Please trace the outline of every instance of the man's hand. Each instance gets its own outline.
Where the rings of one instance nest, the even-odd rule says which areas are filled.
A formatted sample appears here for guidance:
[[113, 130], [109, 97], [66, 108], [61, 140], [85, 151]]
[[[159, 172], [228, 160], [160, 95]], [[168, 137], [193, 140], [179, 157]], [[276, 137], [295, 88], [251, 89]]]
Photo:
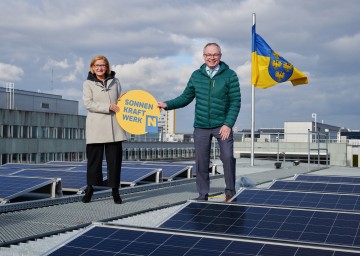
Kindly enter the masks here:
[[158, 107], [162, 109], [163, 109], [167, 108], [167, 104], [163, 102], [158, 102]]
[[223, 125], [220, 130], [219, 132], [221, 140], [225, 140], [228, 139], [231, 132], [231, 128], [225, 125]]

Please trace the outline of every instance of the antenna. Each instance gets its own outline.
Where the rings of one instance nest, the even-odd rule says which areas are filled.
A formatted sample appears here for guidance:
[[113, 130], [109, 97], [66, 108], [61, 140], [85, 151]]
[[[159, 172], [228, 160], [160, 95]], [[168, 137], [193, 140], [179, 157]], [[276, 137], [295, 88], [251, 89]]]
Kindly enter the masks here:
[[52, 71], [51, 76], [51, 90], [53, 91], [54, 90], [53, 83], [53, 69], [50, 71]]
[[6, 93], [8, 93], [7, 98], [7, 108], [10, 109], [14, 109], [14, 83], [10, 82], [0, 82], [0, 84], [1, 84], [5, 85], [6, 89]]

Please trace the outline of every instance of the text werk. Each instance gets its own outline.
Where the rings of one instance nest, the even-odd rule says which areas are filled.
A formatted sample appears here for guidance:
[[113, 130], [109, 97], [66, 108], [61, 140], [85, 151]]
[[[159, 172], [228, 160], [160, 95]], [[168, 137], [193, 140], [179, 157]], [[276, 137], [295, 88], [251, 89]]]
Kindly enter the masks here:
[[146, 110], [151, 110], [153, 109], [153, 105], [151, 104], [137, 101], [126, 99], [125, 102], [125, 106], [123, 110], [123, 119], [127, 121], [134, 122], [142, 123], [142, 118], [145, 114]]

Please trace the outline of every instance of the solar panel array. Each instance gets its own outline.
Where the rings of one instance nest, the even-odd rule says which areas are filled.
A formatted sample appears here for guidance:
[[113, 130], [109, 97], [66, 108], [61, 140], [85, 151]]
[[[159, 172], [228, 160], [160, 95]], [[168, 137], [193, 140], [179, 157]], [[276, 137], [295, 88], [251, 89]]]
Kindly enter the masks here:
[[259, 238], [276, 241], [282, 240], [291, 242], [302, 243], [309, 243], [323, 245], [345, 247], [356, 249], [360, 249], [360, 213], [347, 213], [333, 212], [299, 209], [292, 209], [256, 206], [248, 206], [236, 204], [190, 202], [176, 214], [166, 221], [159, 227], [163, 228], [195, 232], [207, 234], [206, 233], [255, 239]]
[[[0, 175], [12, 176], [49, 178], [61, 180], [61, 185], [62, 191], [78, 193], [82, 192], [86, 187], [86, 179], [87, 162], [72, 162], [52, 161], [45, 164], [36, 164], [8, 163], [0, 166]], [[121, 186], [134, 186], [143, 184], [156, 183], [162, 182], [163, 180], [168, 181], [185, 178], [192, 178], [192, 164], [188, 164], [176, 162], [154, 162], [124, 161], [121, 171]], [[11, 198], [21, 195], [21, 191], [15, 191], [17, 187], [14, 187], [13, 195], [9, 197], [6, 193], [2, 195], [0, 189], [0, 198]], [[107, 184], [107, 166], [106, 161], [103, 161], [103, 165], [102, 167], [104, 184]], [[18, 188], [26, 186], [29, 188], [33, 187], [31, 183], [27, 182]], [[23, 180], [19, 180], [19, 182], [26, 182]], [[6, 203], [10, 201], [6, 199]]]
[[56, 256], [71, 255], [120, 255], [167, 256], [171, 255], [175, 256], [179, 255], [194, 256], [236, 256], [255, 255], [278, 256], [298, 256], [305, 255], [328, 256], [351, 256], [359, 254], [349, 252], [345, 252], [335, 249], [319, 249], [293, 245], [284, 245], [265, 242], [253, 241], [246, 241], [236, 238], [227, 238], [216, 236], [200, 236], [195, 234], [180, 232], [161, 231], [154, 229], [142, 229], [133, 227], [109, 226], [106, 225], [98, 226], [94, 224], [83, 233], [62, 245], [48, 252], [46, 255]]
[[[347, 190], [348, 194], [342, 194], [341, 187], [357, 185], [348, 183], [348, 179], [332, 180], [327, 177], [326, 181], [321, 182], [319, 177], [316, 183], [312, 180], [299, 182], [302, 188], [306, 187], [306, 191], [294, 191], [287, 183], [295, 184], [299, 181], [274, 181], [269, 189], [243, 188], [234, 198], [232, 203], [197, 201], [189, 201], [177, 212], [163, 222], [156, 229], [138, 230], [134, 228], [117, 226], [92, 226], [77, 237], [70, 240], [52, 251], [49, 255], [64, 255], [73, 250], [84, 255], [132, 255], [251, 255], [281, 256], [285, 255], [308, 256], [317, 256], [330, 255], [335, 256], [360, 255], [360, 197], [355, 190]], [[320, 185], [313, 184], [322, 184], [324, 188], [334, 188], [330, 192], [318, 191]], [[284, 182], [283, 186], [274, 185]], [[279, 190], [274, 189], [279, 186]]]

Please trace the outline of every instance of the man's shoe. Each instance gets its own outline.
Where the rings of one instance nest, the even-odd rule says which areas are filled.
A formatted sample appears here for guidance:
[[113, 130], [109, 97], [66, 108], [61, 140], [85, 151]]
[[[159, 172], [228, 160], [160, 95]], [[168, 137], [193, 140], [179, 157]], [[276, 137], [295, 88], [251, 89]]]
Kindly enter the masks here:
[[119, 194], [119, 190], [118, 188], [114, 188], [112, 189], [112, 193], [113, 199], [115, 204], [121, 204], [122, 202], [122, 200]]
[[88, 186], [85, 190], [85, 194], [83, 198], [82, 197], [82, 202], [85, 203], [89, 203], [91, 200], [93, 193], [93, 188], [92, 186]]
[[231, 202], [231, 200], [233, 196], [228, 195], [224, 196], [226, 197], [225, 201], [227, 202]]

